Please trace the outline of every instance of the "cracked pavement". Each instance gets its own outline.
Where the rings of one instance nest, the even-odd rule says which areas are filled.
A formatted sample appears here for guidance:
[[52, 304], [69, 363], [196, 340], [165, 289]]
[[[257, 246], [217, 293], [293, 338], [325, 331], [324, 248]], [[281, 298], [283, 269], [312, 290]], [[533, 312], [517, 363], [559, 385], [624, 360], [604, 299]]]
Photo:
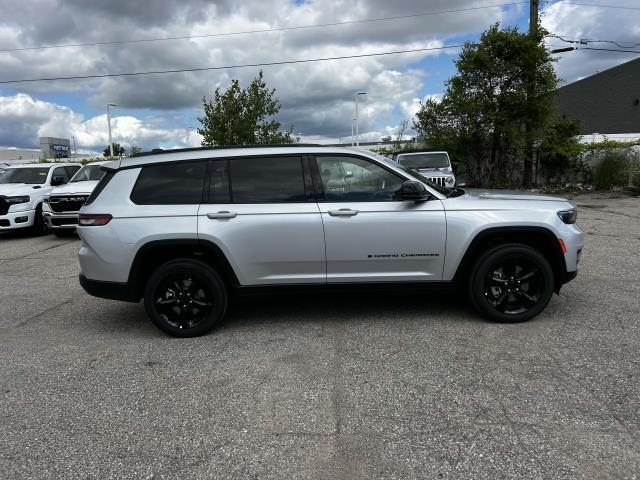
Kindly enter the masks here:
[[208, 336], [192, 339], [169, 339], [147, 321], [143, 306], [91, 298], [77, 285], [79, 240], [0, 234], [0, 478], [345, 478], [638, 478], [640, 461], [640, 198], [611, 198], [607, 195], [583, 195], [573, 199], [579, 206], [579, 224], [586, 233], [586, 246], [577, 279], [563, 288], [539, 317], [523, 325], [488, 324], [454, 295], [430, 294], [333, 294], [257, 297], [233, 303], [225, 323]]

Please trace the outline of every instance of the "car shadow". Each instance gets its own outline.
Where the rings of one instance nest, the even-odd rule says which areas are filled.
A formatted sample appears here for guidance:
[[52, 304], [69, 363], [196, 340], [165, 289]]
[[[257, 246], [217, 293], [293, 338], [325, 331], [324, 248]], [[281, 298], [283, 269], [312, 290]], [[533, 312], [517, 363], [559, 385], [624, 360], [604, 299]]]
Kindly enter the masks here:
[[[307, 323], [322, 324], [335, 324], [395, 322], [399, 324], [425, 320], [483, 322], [481, 317], [470, 304], [457, 293], [449, 292], [382, 292], [313, 292], [245, 295], [232, 297], [224, 320], [209, 335], [223, 335], [239, 329], [250, 329], [258, 326], [291, 324], [298, 325]], [[110, 333], [149, 338], [166, 336], [148, 320], [142, 301], [137, 304], [116, 302], [95, 318], [100, 329]]]
[[369, 321], [374, 322], [390, 320], [398, 321], [427, 318], [447, 318], [482, 319], [466, 300], [462, 300], [459, 293], [451, 292], [394, 292], [310, 292], [290, 294], [238, 296], [232, 300], [222, 327], [229, 328], [259, 323], [308, 322], [336, 322]]

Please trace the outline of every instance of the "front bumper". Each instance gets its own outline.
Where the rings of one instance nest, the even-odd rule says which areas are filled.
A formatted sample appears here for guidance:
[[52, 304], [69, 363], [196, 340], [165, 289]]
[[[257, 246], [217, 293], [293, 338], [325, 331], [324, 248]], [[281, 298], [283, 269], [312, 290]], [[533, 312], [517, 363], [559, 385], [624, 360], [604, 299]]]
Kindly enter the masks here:
[[71, 229], [75, 229], [78, 223], [79, 213], [64, 214], [60, 214], [49, 212], [44, 212], [44, 219], [46, 224], [50, 229], [54, 230]]
[[11, 230], [30, 227], [33, 226], [36, 212], [35, 210], [26, 210], [28, 211], [12, 212], [0, 216], [0, 231], [5, 230]]

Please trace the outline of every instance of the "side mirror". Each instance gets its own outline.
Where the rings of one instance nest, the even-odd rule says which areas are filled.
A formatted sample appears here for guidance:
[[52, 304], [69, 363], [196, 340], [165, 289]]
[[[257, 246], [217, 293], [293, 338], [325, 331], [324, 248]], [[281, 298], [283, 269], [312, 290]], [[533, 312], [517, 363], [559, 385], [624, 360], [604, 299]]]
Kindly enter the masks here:
[[57, 186], [62, 185], [66, 183], [66, 180], [64, 176], [55, 175], [52, 177], [51, 184], [53, 186]]
[[408, 180], [402, 183], [400, 192], [402, 200], [425, 201], [430, 199], [431, 195], [423, 184], [417, 181]]
[[345, 174], [345, 178], [352, 178], [353, 176], [353, 172], [351, 171], [346, 171]]

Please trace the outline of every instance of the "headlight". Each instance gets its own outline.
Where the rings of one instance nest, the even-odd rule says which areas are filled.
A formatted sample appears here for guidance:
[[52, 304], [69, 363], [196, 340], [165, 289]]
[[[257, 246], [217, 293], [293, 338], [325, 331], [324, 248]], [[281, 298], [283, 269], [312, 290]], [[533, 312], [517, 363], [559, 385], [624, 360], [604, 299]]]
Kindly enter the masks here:
[[557, 213], [561, 220], [566, 224], [572, 224], [576, 223], [577, 217], [577, 209], [570, 209], [572, 210], [560, 211]]
[[26, 203], [30, 202], [30, 197], [28, 196], [18, 196], [14, 197], [6, 197], [5, 199], [5, 203], [9, 205], [12, 205]]
[[449, 185], [453, 185], [454, 183], [454, 178], [452, 177], [447, 177], [445, 180], [446, 184]]

